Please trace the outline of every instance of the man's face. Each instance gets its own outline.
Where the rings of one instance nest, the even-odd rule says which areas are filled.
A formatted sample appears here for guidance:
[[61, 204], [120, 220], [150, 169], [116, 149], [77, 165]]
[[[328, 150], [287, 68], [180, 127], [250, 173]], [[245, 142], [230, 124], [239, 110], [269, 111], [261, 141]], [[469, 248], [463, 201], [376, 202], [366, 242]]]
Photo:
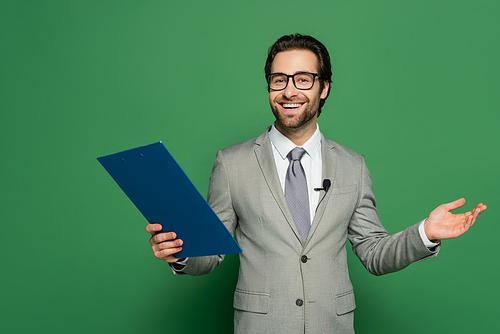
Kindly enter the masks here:
[[[315, 126], [320, 102], [320, 99], [326, 98], [328, 93], [329, 83], [325, 82], [324, 89], [320, 91], [320, 78], [316, 78], [313, 87], [308, 90], [298, 90], [294, 85], [290, 77], [287, 87], [283, 90], [279, 91], [270, 91], [269, 98], [270, 105], [276, 118], [276, 126], [281, 132], [313, 125]], [[292, 50], [278, 53], [274, 58], [271, 69], [271, 73], [283, 73], [288, 75], [292, 75], [299, 72], [305, 72], [318, 73], [317, 64], [317, 57], [313, 52], [306, 50]]]

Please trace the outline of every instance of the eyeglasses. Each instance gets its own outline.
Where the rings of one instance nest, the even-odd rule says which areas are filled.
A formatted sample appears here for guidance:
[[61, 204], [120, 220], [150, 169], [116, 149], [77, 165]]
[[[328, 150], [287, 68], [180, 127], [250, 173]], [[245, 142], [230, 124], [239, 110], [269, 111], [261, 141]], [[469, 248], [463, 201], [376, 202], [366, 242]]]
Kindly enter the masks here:
[[273, 73], [268, 76], [268, 86], [270, 90], [277, 91], [284, 90], [287, 86], [290, 78], [292, 78], [292, 81], [295, 87], [300, 90], [308, 90], [312, 88], [314, 84], [316, 77], [321, 78], [321, 76], [317, 73], [304, 72], [300, 72], [292, 75], [288, 75], [283, 73]]

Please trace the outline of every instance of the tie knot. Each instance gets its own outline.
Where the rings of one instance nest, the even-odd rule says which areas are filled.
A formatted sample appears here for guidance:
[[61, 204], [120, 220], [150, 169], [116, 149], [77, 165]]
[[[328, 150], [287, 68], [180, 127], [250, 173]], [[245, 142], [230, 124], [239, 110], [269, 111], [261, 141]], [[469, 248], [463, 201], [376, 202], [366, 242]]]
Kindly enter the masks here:
[[306, 152], [307, 151], [303, 148], [299, 147], [296, 147], [290, 151], [287, 156], [287, 158], [291, 161], [295, 161], [298, 160], [299, 162]]

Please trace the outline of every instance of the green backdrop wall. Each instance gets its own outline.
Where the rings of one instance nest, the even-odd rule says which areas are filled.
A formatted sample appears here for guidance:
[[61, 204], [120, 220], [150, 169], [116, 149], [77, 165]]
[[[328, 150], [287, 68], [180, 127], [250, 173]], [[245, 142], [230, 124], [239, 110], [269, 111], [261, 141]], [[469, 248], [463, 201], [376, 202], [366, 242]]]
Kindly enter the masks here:
[[2, 269], [0, 291], [0, 321], [3, 333], [232, 333], [232, 294], [236, 281], [238, 258], [232, 255], [212, 274], [202, 277], [173, 277], [167, 265], [153, 258], [143, 218], [94, 158], [102, 155], [162, 140], [204, 195], [217, 149], [257, 136], [274, 120], [268, 106], [263, 67], [268, 47], [281, 35], [298, 32], [315, 36], [330, 49], [334, 68], [333, 89], [319, 122], [323, 134], [367, 156], [383, 221], [392, 234], [426, 217], [435, 206], [464, 196], [468, 201], [462, 212], [483, 201], [490, 206], [470, 232], [459, 239], [446, 241], [438, 258], [414, 264], [401, 272], [381, 277], [370, 276], [350, 252], [350, 269], [356, 295], [355, 327], [358, 333], [457, 333], [488, 332], [498, 324], [498, 225], [499, 146], [500, 4], [497, 0], [349, 1], [151, 1], [1, 1], [0, 6], [0, 107], [1, 113], [0, 204]]

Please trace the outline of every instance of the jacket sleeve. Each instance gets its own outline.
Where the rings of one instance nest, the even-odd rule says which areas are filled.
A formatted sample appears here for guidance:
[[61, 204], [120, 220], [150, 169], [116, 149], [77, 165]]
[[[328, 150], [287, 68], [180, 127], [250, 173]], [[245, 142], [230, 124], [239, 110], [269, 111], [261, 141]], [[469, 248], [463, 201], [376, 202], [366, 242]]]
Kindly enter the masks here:
[[351, 218], [348, 230], [348, 237], [352, 245], [353, 250], [368, 271], [375, 275], [382, 275], [400, 270], [412, 263], [418, 261], [431, 257], [437, 256], [440, 246], [434, 251], [429, 250], [424, 244], [418, 232], [418, 224], [413, 225], [400, 232], [390, 236], [381, 223], [378, 212], [376, 208], [376, 201], [373, 192], [371, 178], [363, 156], [360, 176], [360, 187], [358, 201], [356, 208]]

